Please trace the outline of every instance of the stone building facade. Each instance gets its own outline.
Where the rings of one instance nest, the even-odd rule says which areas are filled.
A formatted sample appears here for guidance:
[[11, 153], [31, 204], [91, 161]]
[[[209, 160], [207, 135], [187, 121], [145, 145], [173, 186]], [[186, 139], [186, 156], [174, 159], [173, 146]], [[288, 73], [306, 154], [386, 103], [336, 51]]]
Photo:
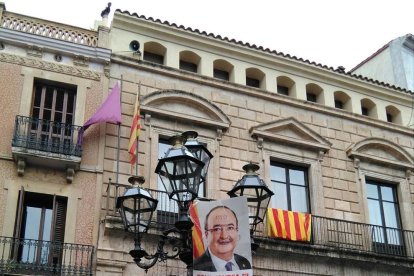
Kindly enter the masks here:
[[[1, 142], [2, 165], [0, 220], [2, 236], [15, 237], [16, 209], [20, 187], [26, 191], [66, 197], [68, 206], [64, 242], [94, 245], [92, 268], [95, 275], [145, 275], [145, 271], [137, 267], [128, 252], [133, 248], [133, 234], [123, 231], [120, 217], [115, 207], [116, 198], [129, 187], [128, 178], [132, 175], [145, 176], [144, 187], [160, 201], [150, 231], [143, 239], [145, 249], [150, 253], [154, 251], [162, 231], [173, 224], [177, 214], [176, 206], [169, 201], [155, 171], [159, 157], [164, 155], [168, 138], [188, 130], [196, 130], [200, 139], [214, 156], [199, 196], [213, 200], [227, 198], [227, 193], [244, 174], [243, 165], [252, 161], [260, 166], [260, 176], [275, 193], [271, 201], [271, 207], [312, 213], [312, 242], [295, 242], [268, 237], [265, 225], [261, 224], [253, 235], [260, 246], [253, 258], [254, 275], [408, 275], [414, 272], [414, 131], [412, 125], [412, 91], [346, 72], [341, 68], [333, 68], [253, 45], [123, 11], [116, 10], [110, 29], [101, 26], [95, 33], [98, 43], [65, 52], [63, 47], [70, 42], [47, 38], [50, 43], [43, 47], [43, 55], [32, 58], [22, 44], [5, 35], [12, 32], [17, 37], [25, 35], [22, 31], [5, 29], [5, 15], [13, 15], [3, 11], [0, 39], [5, 46], [1, 53], [0, 69], [8, 78], [2, 78], [2, 86], [15, 93], [4, 93], [8, 103], [1, 106], [8, 113], [5, 130], [8, 138]], [[65, 157], [65, 170], [37, 160], [30, 163], [30, 158], [9, 145], [15, 134], [15, 116], [34, 116], [33, 85], [39, 78], [77, 86], [75, 125], [82, 125], [105, 98], [108, 90], [118, 82], [121, 86], [122, 124], [94, 124], [84, 134], [81, 160], [70, 156], [70, 164], [75, 163], [73, 180]], [[138, 144], [138, 166], [131, 167], [127, 150], [135, 99], [139, 95], [142, 128]], [[187, 269], [178, 259], [159, 263], [147, 272], [151, 275], [183, 275]], [[60, 63], [52, 58], [57, 53], [61, 53], [66, 70], [59, 69]], [[87, 66], [75, 63], [77, 56], [89, 57]], [[31, 38], [41, 40], [40, 35], [31, 34]]]

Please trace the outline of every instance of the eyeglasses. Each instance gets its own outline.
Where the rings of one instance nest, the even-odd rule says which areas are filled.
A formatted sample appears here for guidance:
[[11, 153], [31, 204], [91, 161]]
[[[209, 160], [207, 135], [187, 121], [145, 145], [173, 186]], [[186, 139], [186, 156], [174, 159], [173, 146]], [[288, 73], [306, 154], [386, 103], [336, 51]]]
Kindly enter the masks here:
[[222, 226], [217, 226], [210, 229], [207, 229], [205, 230], [214, 234], [224, 233], [223, 232], [225, 229], [226, 233], [231, 234], [239, 230], [238, 229], [238, 228], [232, 225], [226, 225]]

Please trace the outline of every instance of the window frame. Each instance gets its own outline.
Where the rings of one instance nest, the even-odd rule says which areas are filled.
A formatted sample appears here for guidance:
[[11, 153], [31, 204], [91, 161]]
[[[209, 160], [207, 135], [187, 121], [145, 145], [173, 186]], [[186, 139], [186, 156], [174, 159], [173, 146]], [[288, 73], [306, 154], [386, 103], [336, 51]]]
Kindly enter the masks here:
[[[272, 190], [274, 190], [273, 187], [279, 183], [286, 184], [287, 210], [292, 211], [297, 211], [299, 210], [292, 210], [292, 197], [291, 186], [299, 187], [303, 187], [305, 191], [306, 207], [307, 211], [304, 213], [311, 213], [310, 195], [309, 182], [309, 176], [308, 172], [309, 168], [303, 166], [293, 165], [292, 164], [273, 161], [270, 161], [270, 166], [276, 166], [285, 169], [285, 182], [281, 182], [273, 179], [270, 172], [270, 182], [272, 186]], [[291, 170], [302, 171], [304, 174], [304, 185], [295, 184], [290, 182], [290, 176], [289, 171]]]

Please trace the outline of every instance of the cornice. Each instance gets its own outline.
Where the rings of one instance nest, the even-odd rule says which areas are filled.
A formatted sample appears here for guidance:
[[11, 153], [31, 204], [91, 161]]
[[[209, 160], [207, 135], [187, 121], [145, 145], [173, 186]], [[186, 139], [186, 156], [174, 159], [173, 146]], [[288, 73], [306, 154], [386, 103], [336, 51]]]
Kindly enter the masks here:
[[40, 60], [35, 58], [30, 58], [9, 54], [4, 53], [0, 53], [0, 61], [3, 62], [16, 64], [29, 67], [41, 69], [43, 70], [55, 72], [79, 77], [99, 81], [101, 78], [101, 74], [90, 70], [64, 65], [54, 63]]

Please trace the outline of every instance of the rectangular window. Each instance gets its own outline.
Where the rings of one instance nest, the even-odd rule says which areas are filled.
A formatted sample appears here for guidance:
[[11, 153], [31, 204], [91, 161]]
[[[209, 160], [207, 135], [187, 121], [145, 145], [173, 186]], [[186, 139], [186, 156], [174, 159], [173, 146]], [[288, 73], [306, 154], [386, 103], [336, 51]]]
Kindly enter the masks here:
[[73, 130], [71, 126], [74, 124], [74, 120], [76, 97], [76, 87], [72, 85], [65, 85], [60, 83], [56, 83], [43, 80], [36, 80], [34, 84], [34, 97], [31, 117], [38, 120], [32, 123], [30, 130], [30, 140], [42, 145], [42, 149], [46, 149], [53, 152], [61, 152], [61, 148], [68, 147], [72, 144], [73, 134]]
[[257, 79], [246, 77], [246, 84], [247, 86], [259, 88], [260, 86], [260, 81]]
[[54, 195], [26, 192], [22, 189], [20, 192], [15, 230], [15, 236], [21, 239], [22, 241], [18, 249], [18, 260], [26, 263], [47, 264], [51, 264], [55, 265], [60, 263], [62, 258], [62, 253], [63, 247], [60, 245], [64, 242], [64, 238], [67, 203], [67, 198]]
[[307, 101], [314, 102], [316, 103], [317, 101], [317, 96], [315, 94], [311, 93], [306, 93], [307, 99]]
[[144, 54], [143, 59], [146, 61], [163, 65], [164, 63], [164, 56], [156, 54], [150, 52], [144, 51]]
[[216, 69], [214, 69], [214, 78], [217, 78], [222, 80], [229, 81], [229, 73], [227, 71]]
[[289, 88], [285, 86], [277, 85], [277, 93], [280, 94], [288, 96], [289, 94]]
[[193, 63], [180, 60], [180, 62], [179, 66], [181, 70], [189, 71], [192, 72], [197, 73], [197, 64], [195, 64]]
[[272, 189], [275, 194], [272, 198], [272, 207], [286, 210], [310, 213], [309, 198], [309, 194], [307, 174], [307, 169], [301, 167], [277, 163], [272, 162], [271, 164], [270, 173]]
[[403, 246], [400, 218], [396, 190], [394, 186], [388, 185], [371, 180], [366, 180], [366, 188], [369, 216], [369, 222], [373, 225], [372, 230], [372, 236], [374, 248], [377, 252], [398, 255], [403, 255], [405, 254]]

